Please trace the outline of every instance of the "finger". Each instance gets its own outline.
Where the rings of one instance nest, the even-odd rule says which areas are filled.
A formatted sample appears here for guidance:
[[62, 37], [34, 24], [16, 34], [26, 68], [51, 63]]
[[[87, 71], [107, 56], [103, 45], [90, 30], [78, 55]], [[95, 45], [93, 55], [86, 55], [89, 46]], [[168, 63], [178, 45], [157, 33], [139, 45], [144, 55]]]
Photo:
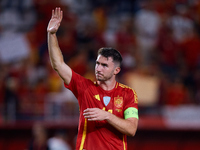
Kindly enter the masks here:
[[94, 115], [90, 115], [88, 116], [84, 116], [84, 118], [92, 120], [96, 120], [98, 118]]
[[97, 121], [97, 119], [93, 118], [89, 119], [86, 120], [90, 121]]
[[62, 20], [63, 16], [63, 11], [61, 11], [60, 20]]
[[88, 108], [85, 110], [92, 111], [96, 110], [96, 108]]
[[86, 109], [83, 111], [85, 113], [89, 111]]
[[52, 10], [52, 18], [54, 15], [54, 10]]
[[99, 120], [97, 116], [95, 115], [91, 116], [90, 116], [86, 118], [88, 121], [98, 121]]
[[93, 112], [86, 112], [82, 114], [85, 116], [92, 116], [96, 114]]
[[60, 7], [56, 10], [58, 11], [57, 14], [60, 20]]
[[84, 112], [90, 112], [91, 108], [88, 108], [83, 111]]
[[90, 118], [95, 118], [97, 116], [93, 115], [86, 115], [83, 117], [87, 118], [92, 119]]
[[58, 16], [58, 8], [56, 6], [55, 12], [55, 16]]

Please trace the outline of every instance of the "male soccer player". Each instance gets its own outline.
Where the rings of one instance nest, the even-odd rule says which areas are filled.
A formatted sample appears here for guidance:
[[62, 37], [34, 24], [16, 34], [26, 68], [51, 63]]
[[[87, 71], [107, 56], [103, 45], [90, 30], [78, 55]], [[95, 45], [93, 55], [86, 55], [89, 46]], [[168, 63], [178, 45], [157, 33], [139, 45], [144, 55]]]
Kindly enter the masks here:
[[116, 50], [112, 48], [103, 48], [99, 49], [95, 68], [96, 82], [92, 82], [92, 81], [83, 77], [76, 73], [64, 62], [62, 54], [57, 41], [56, 33], [58, 29], [62, 19], [63, 13], [59, 7], [52, 11], [52, 17], [47, 28], [48, 36], [48, 45], [51, 64], [53, 68], [59, 75], [63, 80], [66, 88], [70, 89], [74, 94], [78, 100], [80, 109], [79, 125], [78, 130], [78, 134], [76, 148], [78, 150], [127, 150], [127, 144], [126, 135], [134, 136], [137, 129], [138, 121], [138, 112], [137, 97], [135, 91], [127, 86], [117, 82], [115, 78], [120, 71], [120, 67], [122, 60], [121, 54]]

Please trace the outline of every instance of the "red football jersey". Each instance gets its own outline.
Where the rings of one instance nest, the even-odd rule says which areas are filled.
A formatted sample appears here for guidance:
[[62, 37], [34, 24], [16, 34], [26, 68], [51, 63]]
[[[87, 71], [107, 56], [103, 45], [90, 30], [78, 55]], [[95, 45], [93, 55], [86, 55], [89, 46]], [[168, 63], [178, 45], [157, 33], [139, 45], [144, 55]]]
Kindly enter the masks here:
[[127, 86], [117, 82], [114, 89], [107, 91], [103, 90], [97, 83], [83, 77], [73, 71], [72, 72], [72, 78], [69, 85], [65, 85], [65, 87], [71, 90], [74, 94], [78, 100], [80, 111], [79, 123], [76, 150], [84, 150], [82, 149], [89, 150], [127, 150], [127, 141], [126, 136], [113, 127], [106, 121], [89, 121], [83, 117], [83, 111], [88, 108], [99, 108], [109, 112], [121, 118], [124, 118], [124, 112], [127, 108], [132, 107], [138, 109], [137, 101], [137, 97], [135, 91]]

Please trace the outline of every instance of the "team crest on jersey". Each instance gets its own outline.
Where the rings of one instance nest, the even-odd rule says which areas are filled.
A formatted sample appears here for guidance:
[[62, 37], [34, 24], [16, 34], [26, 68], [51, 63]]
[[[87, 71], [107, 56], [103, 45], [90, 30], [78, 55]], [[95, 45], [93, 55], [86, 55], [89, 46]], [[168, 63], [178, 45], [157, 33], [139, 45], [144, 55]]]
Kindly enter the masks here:
[[111, 97], [105, 96], [104, 98], [103, 96], [103, 101], [106, 106], [109, 104]]
[[123, 105], [123, 97], [118, 97], [120, 96], [114, 98], [114, 104], [117, 108], [121, 108]]

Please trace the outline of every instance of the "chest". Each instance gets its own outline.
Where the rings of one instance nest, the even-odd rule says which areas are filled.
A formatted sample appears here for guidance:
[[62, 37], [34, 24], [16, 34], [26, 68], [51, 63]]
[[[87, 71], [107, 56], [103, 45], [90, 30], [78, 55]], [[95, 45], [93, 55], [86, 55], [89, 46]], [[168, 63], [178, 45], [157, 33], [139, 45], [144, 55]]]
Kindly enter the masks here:
[[123, 113], [124, 109], [123, 110], [125, 103], [125, 94], [118, 90], [115, 90], [111, 92], [107, 92], [96, 89], [92, 89], [92, 90], [85, 91], [84, 94], [82, 101], [82, 105], [80, 106], [84, 109], [89, 108], [99, 108], [103, 110], [107, 111], [116, 115], [120, 117], [123, 117]]

